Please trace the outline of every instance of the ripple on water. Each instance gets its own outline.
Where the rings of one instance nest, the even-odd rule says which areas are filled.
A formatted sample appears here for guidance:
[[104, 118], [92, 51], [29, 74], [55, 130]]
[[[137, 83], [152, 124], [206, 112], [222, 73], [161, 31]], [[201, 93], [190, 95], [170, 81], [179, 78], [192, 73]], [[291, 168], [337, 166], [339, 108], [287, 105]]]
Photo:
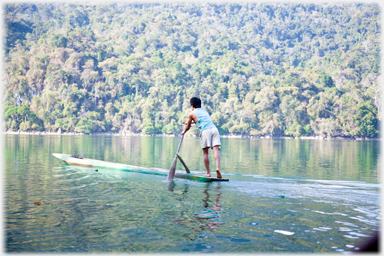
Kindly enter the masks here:
[[314, 210], [314, 212], [326, 215], [335, 215], [348, 216], [348, 214], [341, 213], [337, 212], [331, 212], [333, 213], [328, 212], [318, 211], [319, 210]]
[[348, 234], [362, 237], [373, 237], [373, 236], [360, 233], [355, 232], [351, 232]]
[[354, 227], [358, 227], [360, 226], [347, 222], [339, 221], [335, 221], [335, 223], [344, 224], [342, 225]]
[[339, 231], [343, 232], [347, 232], [352, 231], [350, 228], [344, 227], [339, 227]]
[[279, 233], [284, 235], [288, 235], [289, 236], [294, 234], [294, 232], [287, 231], [283, 230], [274, 230], [274, 232]]
[[359, 239], [359, 237], [355, 237], [350, 235], [343, 235], [344, 237], [352, 239]]
[[327, 227], [321, 227], [317, 228], [313, 228], [314, 230], [323, 231], [328, 231], [332, 229], [333, 228]]
[[372, 210], [368, 210], [360, 208], [354, 208], [353, 210], [363, 213], [368, 217], [376, 217], [377, 215], [376, 213], [371, 211]]
[[379, 222], [375, 220], [371, 219], [368, 219], [361, 216], [358, 216], [354, 217], [349, 217], [349, 218], [357, 220], [366, 224], [368, 224], [374, 226], [378, 226], [379, 224]]

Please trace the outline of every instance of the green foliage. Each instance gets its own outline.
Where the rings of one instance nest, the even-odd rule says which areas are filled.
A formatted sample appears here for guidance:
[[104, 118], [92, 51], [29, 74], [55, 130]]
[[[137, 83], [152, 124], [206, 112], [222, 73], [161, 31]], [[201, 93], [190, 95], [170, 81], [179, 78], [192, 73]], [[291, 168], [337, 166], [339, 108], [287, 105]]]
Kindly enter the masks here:
[[55, 36], [51, 37], [51, 40], [50, 41], [53, 46], [58, 47], [67, 47], [68, 39], [65, 37], [61, 35], [54, 35]]
[[6, 127], [7, 129], [15, 131], [19, 130], [24, 131], [29, 131], [34, 130], [36, 131], [43, 130], [43, 124], [42, 120], [37, 117], [35, 113], [33, 113], [30, 109], [30, 105], [28, 103], [15, 107], [7, 108], [4, 115], [5, 119]]
[[76, 132], [85, 133], [91, 133], [93, 129], [92, 128], [92, 124], [93, 124], [92, 120], [90, 120], [86, 118], [81, 118], [79, 122], [77, 124], [74, 131]]
[[222, 134], [279, 135], [299, 136], [304, 135], [355, 136], [375, 137], [379, 135], [380, 109], [380, 15], [380, 5], [367, 3], [348, 3], [335, 5], [291, 3], [278, 4], [258, 3], [235, 4], [197, 3], [153, 4], [53, 4], [7, 3], [5, 7], [5, 40], [4, 77], [5, 123], [8, 130], [56, 130], [84, 132], [127, 131], [150, 134], [167, 133], [179, 133], [190, 107], [189, 99], [194, 96], [202, 97], [203, 104]]
[[334, 83], [331, 76], [329, 74], [323, 73], [320, 76], [320, 83], [323, 84], [328, 87], [333, 87], [334, 85]]
[[360, 131], [359, 135], [363, 136], [372, 137], [376, 135], [379, 131], [376, 129], [378, 122], [377, 114], [377, 110], [374, 108], [369, 104], [365, 102], [361, 104], [359, 104], [359, 109], [361, 114], [359, 120], [356, 120]]
[[162, 133], [172, 134], [176, 134], [177, 133], [181, 131], [179, 130], [181, 130], [179, 125], [177, 125], [175, 120], [173, 118], [170, 123], [166, 125], [162, 128]]

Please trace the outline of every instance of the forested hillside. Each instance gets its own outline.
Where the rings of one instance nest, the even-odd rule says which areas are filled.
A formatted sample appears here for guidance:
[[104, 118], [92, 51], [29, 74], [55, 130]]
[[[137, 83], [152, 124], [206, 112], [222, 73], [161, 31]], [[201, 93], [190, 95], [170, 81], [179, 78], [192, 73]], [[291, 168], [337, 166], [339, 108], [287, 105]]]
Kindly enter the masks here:
[[203, 104], [222, 134], [277, 135], [313, 135], [375, 137], [379, 136], [380, 108], [380, 10], [379, 4], [299, 4], [295, 3], [267, 4], [254, 3], [238, 4], [163, 3], [159, 4], [48, 4], [16, 3], [4, 5], [5, 24], [3, 91], [5, 130], [33, 130], [90, 132], [125, 131], [151, 134], [166, 133], [179, 133], [190, 109], [189, 99], [194, 96], [201, 97]]

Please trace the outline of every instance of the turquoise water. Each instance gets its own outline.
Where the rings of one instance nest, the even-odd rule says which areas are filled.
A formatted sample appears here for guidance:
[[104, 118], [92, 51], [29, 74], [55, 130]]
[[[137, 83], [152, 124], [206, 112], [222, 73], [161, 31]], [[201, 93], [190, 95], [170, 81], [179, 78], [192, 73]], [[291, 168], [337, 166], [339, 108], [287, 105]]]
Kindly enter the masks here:
[[[69, 136], [6, 135], [4, 141], [5, 177], [4, 210], [5, 248], [7, 252], [137, 252], [141, 253], [158, 252], [232, 252], [327, 252], [346, 253], [354, 251], [369, 239], [379, 229], [380, 217], [380, 194], [379, 173], [381, 162], [379, 141], [339, 141], [252, 139], [222, 139], [222, 171], [224, 178], [229, 178], [230, 182], [206, 183], [177, 179], [170, 183], [165, 181], [166, 177], [110, 170], [68, 166], [52, 156], [52, 153], [76, 154], [85, 157], [146, 167], [170, 168], [180, 138], [166, 137]], [[192, 172], [201, 174], [205, 172], [198, 138], [186, 137], [184, 141], [180, 153]], [[214, 167], [212, 153], [210, 166]]]

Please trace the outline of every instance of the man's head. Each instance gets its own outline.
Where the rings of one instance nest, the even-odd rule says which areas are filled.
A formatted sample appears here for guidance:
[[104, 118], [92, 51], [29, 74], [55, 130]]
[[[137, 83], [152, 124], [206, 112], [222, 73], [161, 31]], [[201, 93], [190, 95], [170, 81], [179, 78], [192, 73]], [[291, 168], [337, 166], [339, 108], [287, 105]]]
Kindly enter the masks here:
[[201, 108], [201, 100], [199, 98], [195, 97], [194, 97], [190, 99], [190, 105], [194, 108]]

